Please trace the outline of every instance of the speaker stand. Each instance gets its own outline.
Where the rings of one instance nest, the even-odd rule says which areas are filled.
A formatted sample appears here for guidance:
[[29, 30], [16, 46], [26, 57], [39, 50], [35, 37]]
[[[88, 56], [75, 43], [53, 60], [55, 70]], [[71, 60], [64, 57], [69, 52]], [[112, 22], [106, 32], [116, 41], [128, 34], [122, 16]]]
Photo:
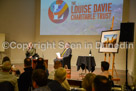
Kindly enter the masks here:
[[130, 86], [128, 84], [128, 44], [130, 43], [126, 42], [127, 46], [126, 47], [126, 78], [125, 89], [124, 87], [125, 91], [132, 91]]

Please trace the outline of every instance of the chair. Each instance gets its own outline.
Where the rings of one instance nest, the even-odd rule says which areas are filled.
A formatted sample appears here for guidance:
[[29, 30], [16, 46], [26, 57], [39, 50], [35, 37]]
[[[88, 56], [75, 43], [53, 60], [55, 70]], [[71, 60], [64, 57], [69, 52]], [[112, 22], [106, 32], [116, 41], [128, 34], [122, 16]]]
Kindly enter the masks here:
[[114, 83], [112, 79], [114, 78], [110, 75], [109, 74], [108, 78], [112, 87], [114, 86]]
[[63, 58], [62, 65], [64, 68], [65, 66], [66, 64], [69, 70], [70, 68], [71, 70], [71, 61], [72, 55], [68, 55], [70, 56]]
[[0, 82], [0, 91], [14, 91], [14, 87], [10, 82], [6, 81], [2, 82]]

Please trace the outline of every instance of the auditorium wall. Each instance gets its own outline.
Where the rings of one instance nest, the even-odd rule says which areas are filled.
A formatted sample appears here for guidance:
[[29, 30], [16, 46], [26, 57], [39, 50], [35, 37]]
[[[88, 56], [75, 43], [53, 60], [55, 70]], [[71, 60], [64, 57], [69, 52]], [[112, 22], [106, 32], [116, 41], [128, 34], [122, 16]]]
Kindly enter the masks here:
[[[74, 46], [72, 53], [72, 58], [71, 62], [72, 66], [76, 66], [77, 57], [80, 55], [87, 56], [89, 55], [89, 48], [85, 48], [85, 44], [89, 44], [89, 43], [93, 44], [92, 49], [92, 54], [95, 58], [96, 64], [96, 68], [100, 68], [100, 63], [104, 58], [104, 54], [102, 53], [98, 53], [98, 49], [96, 49], [96, 42], [100, 41], [100, 36], [96, 35], [98, 36], [48, 36], [40, 35], [40, 0], [0, 0], [0, 12], [1, 10], [0, 19], [0, 33], [5, 33], [6, 35], [6, 40], [9, 41], [15, 41], [19, 43], [29, 42], [31, 42], [29, 41], [43, 43], [41, 42], [50, 43], [48, 42], [57, 44], [56, 45], [55, 49], [51, 48], [44, 50], [46, 51], [41, 51], [41, 50], [37, 48], [37, 53], [41, 56], [49, 60], [49, 64], [53, 64], [53, 60], [56, 56], [55, 52], [62, 52], [63, 49], [57, 48], [60, 46], [57, 46], [60, 41], [63, 42], [69, 42], [76, 45]], [[25, 51], [16, 49], [9, 49], [2, 53], [1, 52], [0, 58], [1, 60], [4, 55], [8, 55], [11, 59], [13, 64], [14, 63], [23, 63], [23, 59], [25, 58]], [[133, 10], [135, 6], [133, 8], [131, 5], [136, 0], [131, 0], [130, 4], [129, 1], [130, 0], [124, 0], [123, 21], [124, 22], [133, 21], [135, 22], [133, 13], [136, 13]], [[120, 49], [118, 54], [116, 54], [115, 59], [115, 65], [116, 69], [123, 70], [125, 70], [125, 49]], [[129, 73], [133, 74], [134, 70], [133, 72], [134, 66], [133, 67], [134, 62], [136, 64], [134, 61], [134, 59], [136, 59], [134, 56], [136, 53], [133, 52], [136, 52], [132, 49], [130, 49], [129, 52]], [[81, 48], [77, 45], [75, 44], [79, 44], [80, 42], [82, 46]], [[112, 61], [112, 56], [111, 59]]]
[[136, 0], [130, 0], [129, 7], [130, 5], [129, 9], [130, 7], [129, 12], [129, 22], [134, 22], [135, 24], [134, 32], [135, 30], [134, 36], [135, 34], [134, 39], [134, 49], [128, 50], [130, 51], [129, 54], [129, 59], [128, 62], [129, 60], [128, 65], [128, 69], [130, 74], [134, 77], [135, 81], [136, 84], [136, 55], [135, 57], [136, 53], [136, 14], [135, 10], [136, 6], [135, 3], [136, 5]]
[[[35, 27], [35, 1], [33, 0], [0, 0], [0, 29], [0, 33], [5, 33], [6, 39], [6, 41], [10, 42], [14, 41], [18, 43], [22, 43], [32, 41], [34, 41]], [[0, 53], [0, 61], [2, 60], [2, 56], [3, 57], [6, 55], [10, 57], [13, 64], [14, 63], [23, 63], [23, 59], [25, 58], [25, 51], [24, 51], [21, 49], [19, 49], [19, 50], [15, 48], [16, 49], [10, 49], [10, 48], [5, 51], [6, 52]]]

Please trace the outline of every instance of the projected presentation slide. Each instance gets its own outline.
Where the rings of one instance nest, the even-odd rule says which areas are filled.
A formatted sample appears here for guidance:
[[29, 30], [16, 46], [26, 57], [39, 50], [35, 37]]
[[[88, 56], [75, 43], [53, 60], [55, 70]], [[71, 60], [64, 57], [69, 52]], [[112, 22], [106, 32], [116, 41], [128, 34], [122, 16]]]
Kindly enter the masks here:
[[101, 33], [101, 31], [108, 30], [109, 30], [112, 24], [112, 18], [114, 15], [114, 25], [113, 29], [120, 29], [120, 24], [122, 21], [123, 2], [123, 0], [41, 0], [40, 23], [40, 35], [100, 35]]

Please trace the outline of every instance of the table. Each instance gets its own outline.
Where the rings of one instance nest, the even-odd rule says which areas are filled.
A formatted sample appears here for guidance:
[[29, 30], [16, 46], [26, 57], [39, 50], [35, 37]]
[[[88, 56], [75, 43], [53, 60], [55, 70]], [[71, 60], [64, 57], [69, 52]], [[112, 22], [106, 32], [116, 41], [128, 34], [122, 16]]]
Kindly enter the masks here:
[[81, 69], [80, 68], [83, 70], [86, 69], [90, 72], [91, 71], [92, 73], [95, 69], [95, 65], [96, 66], [95, 60], [93, 56], [78, 56], [77, 63], [76, 62], [77, 67], [77, 71]]

